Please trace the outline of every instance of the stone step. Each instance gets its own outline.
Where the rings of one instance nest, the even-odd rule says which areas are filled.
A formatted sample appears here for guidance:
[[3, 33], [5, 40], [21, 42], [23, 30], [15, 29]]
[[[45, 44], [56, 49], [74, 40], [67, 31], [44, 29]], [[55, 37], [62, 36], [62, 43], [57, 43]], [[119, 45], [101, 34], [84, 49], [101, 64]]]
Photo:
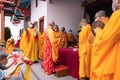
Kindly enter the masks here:
[[[70, 77], [72, 76], [67, 76], [59, 77], [59, 78], [54, 75], [56, 74], [48, 75], [44, 74], [43, 68], [41, 67], [40, 62], [38, 63], [33, 63], [32, 67], [31, 68], [31, 80], [75, 80], [77, 79]], [[21, 66], [22, 72], [23, 75], [25, 71], [25, 64]]]

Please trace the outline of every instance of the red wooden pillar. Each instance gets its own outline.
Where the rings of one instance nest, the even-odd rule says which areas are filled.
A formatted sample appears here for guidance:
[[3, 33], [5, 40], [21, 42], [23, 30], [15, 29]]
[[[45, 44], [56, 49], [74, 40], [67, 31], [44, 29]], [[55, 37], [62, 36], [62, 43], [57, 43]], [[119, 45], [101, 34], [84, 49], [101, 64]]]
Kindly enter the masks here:
[[4, 22], [5, 24], [4, 15], [4, 5], [1, 1], [0, 4], [0, 29], [1, 27], [0, 32], [0, 39], [4, 40]]

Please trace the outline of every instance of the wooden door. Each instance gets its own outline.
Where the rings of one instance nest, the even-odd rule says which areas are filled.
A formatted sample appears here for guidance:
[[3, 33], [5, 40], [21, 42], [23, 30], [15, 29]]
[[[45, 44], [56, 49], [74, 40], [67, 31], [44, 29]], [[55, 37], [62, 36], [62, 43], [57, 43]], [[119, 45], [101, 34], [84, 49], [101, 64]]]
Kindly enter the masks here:
[[44, 16], [40, 18], [39, 19], [39, 30], [41, 33], [44, 32]]

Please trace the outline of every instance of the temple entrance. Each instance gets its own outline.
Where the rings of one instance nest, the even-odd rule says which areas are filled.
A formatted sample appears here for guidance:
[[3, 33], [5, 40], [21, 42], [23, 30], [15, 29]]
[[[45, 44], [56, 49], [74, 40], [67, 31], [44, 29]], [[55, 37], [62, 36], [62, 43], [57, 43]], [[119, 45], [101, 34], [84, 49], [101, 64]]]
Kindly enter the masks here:
[[44, 31], [44, 16], [40, 18], [39, 19], [39, 30], [42, 34]]
[[85, 11], [89, 16], [90, 20], [90, 22], [91, 24], [94, 20], [95, 13], [100, 10], [105, 10], [106, 12], [106, 16], [109, 17], [110, 17], [113, 12], [112, 9], [112, 0], [95, 0], [97, 1], [90, 4], [84, 5]]

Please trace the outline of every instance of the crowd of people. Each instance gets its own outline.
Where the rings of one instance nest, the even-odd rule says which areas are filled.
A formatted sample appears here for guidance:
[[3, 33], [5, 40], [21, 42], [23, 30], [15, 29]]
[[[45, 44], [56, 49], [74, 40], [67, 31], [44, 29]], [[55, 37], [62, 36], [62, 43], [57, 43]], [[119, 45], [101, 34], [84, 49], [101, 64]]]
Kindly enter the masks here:
[[[73, 46], [76, 45], [75, 40], [75, 38], [73, 34], [71, 28], [68, 33], [66, 32], [64, 27], [60, 28], [62, 29], [60, 31], [58, 26], [57, 24], [56, 26], [54, 21], [50, 21], [46, 30], [42, 33], [39, 31], [38, 30], [37, 26], [35, 26], [30, 20], [28, 23], [28, 27], [25, 29], [24, 30], [22, 34], [21, 35], [19, 42], [17, 42], [17, 47], [19, 47], [21, 51], [25, 52], [24, 53], [24, 56], [28, 58], [29, 60], [33, 62], [33, 63], [38, 61], [39, 59], [43, 60], [44, 68], [45, 75], [46, 74], [52, 74], [54, 72], [54, 68], [57, 63], [58, 57], [58, 48], [63, 47]], [[15, 40], [13, 38], [9, 38], [6, 42], [6, 45], [2, 46], [0, 52], [4, 52], [7, 55], [11, 55], [15, 49], [16, 45], [15, 44]], [[26, 65], [26, 70], [24, 75], [24, 79], [25, 79], [29, 80], [30, 78], [31, 69], [30, 65]]]
[[[9, 59], [13, 57], [12, 55], [7, 55], [6, 52], [2, 51], [2, 53], [0, 50], [0, 80], [7, 80], [11, 78], [14, 74], [20, 65], [23, 64], [23, 60], [21, 59], [20, 58], [16, 64], [15, 63], [14, 61], [13, 61], [9, 63], [7, 63]], [[12, 70], [8, 73], [4, 72], [6, 71], [3, 71], [8, 69], [13, 65], [15, 65], [13, 69], [14, 70]]]
[[95, 15], [95, 19], [91, 26], [87, 21], [88, 20], [82, 19], [81, 22], [82, 28], [80, 33], [79, 34], [79, 63], [80, 61], [79, 68], [79, 74], [80, 80], [120, 80], [119, 74], [120, 72], [119, 68], [120, 66], [119, 60], [120, 56], [119, 54], [119, 50], [120, 44], [119, 46], [120, 40], [119, 36], [120, 34], [120, 30], [119, 32], [120, 26], [119, 20], [120, 18], [120, 0], [113, 0], [112, 7], [113, 11], [114, 11], [110, 17], [111, 18], [106, 17], [105, 13], [106, 12], [102, 10], [98, 11]]

